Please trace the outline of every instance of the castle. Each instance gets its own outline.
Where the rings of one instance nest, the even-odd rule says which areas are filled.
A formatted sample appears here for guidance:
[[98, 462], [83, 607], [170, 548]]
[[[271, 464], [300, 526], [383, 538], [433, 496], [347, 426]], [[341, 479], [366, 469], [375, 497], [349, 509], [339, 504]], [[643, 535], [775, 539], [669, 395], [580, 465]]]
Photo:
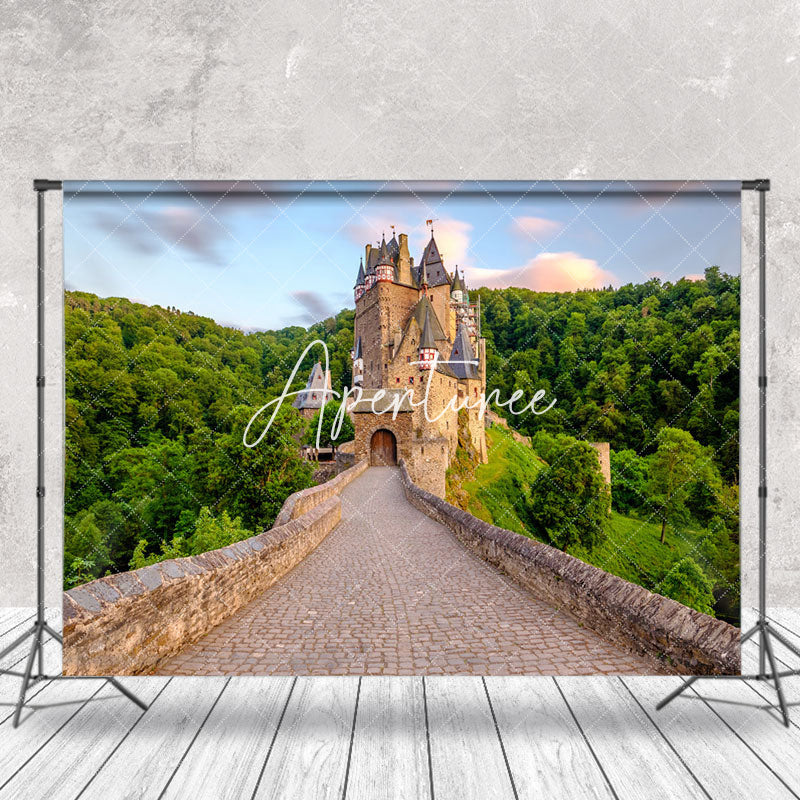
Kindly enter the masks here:
[[[395, 464], [402, 457], [415, 484], [443, 498], [445, 494], [445, 472], [460, 445], [469, 449], [478, 460], [486, 462], [485, 430], [478, 403], [484, 395], [486, 383], [485, 340], [480, 337], [480, 303], [470, 303], [464, 280], [456, 268], [452, 276], [447, 272], [432, 232], [418, 265], [410, 258], [407, 234], [393, 235], [388, 244], [384, 236], [379, 247], [367, 243], [354, 288], [356, 306], [353, 356], [353, 385], [362, 387], [362, 399], [351, 407], [355, 428], [355, 459], [369, 458], [372, 465]], [[463, 405], [466, 399], [475, 407], [462, 412], [460, 420], [452, 405]], [[386, 394], [381, 400], [374, 396], [381, 388]]]

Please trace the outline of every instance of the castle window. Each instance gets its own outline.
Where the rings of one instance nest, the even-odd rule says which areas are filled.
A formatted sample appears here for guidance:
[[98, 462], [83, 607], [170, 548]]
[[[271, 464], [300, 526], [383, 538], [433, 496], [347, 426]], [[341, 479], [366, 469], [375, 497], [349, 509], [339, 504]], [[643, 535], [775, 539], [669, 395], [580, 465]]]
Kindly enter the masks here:
[[424, 455], [424, 446], [422, 446], [421, 450], [421, 454]]
[[409, 378], [409, 384], [414, 384], [414, 378], [415, 377], [411, 376]]
[[407, 357], [407, 363], [410, 363], [411, 361], [411, 357], [409, 354]]
[[314, 393], [312, 393], [312, 400], [316, 400], [316, 394]]
[[387, 369], [388, 367], [388, 363], [385, 363], [384, 365], [384, 369]]
[[400, 383], [400, 378], [398, 375], [396, 378], [396, 383]]

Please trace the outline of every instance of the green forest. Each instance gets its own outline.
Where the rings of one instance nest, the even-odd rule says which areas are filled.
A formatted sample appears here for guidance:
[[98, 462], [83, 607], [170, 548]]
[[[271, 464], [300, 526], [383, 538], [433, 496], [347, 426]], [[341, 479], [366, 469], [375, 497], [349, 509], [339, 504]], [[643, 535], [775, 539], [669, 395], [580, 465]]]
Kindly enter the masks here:
[[[510, 426], [531, 439], [524, 454], [492, 445], [489, 463], [470, 474], [450, 475], [460, 504], [496, 524], [539, 538], [642, 585], [733, 621], [738, 615], [738, 451], [739, 279], [711, 267], [703, 280], [630, 284], [619, 288], [551, 294], [516, 288], [471, 291], [480, 296], [482, 333], [487, 339], [487, 393], [496, 389], [503, 401], [519, 389], [527, 399], [539, 388], [558, 401], [546, 415], [505, 415]], [[240, 443], [243, 427], [256, 409], [280, 394], [306, 344], [320, 338], [329, 346], [333, 389], [350, 385], [354, 311], [348, 310], [309, 328], [294, 326], [275, 331], [245, 333], [189, 312], [78, 292], [65, 292], [66, 371], [65, 583], [67, 587], [174, 555], [185, 555], [219, 547], [269, 527], [287, 495], [312, 484], [311, 466], [300, 458], [298, 446], [308, 426], [286, 406], [258, 448], [246, 449]], [[612, 464], [611, 514], [588, 496], [581, 510], [597, 524], [580, 526], [547, 487], [580, 471], [587, 462], [585, 441], [610, 441]], [[301, 389], [318, 354], [308, 354], [291, 389]], [[480, 473], [494, 469], [490, 498]], [[548, 522], [560, 514], [565, 523], [556, 530]]]

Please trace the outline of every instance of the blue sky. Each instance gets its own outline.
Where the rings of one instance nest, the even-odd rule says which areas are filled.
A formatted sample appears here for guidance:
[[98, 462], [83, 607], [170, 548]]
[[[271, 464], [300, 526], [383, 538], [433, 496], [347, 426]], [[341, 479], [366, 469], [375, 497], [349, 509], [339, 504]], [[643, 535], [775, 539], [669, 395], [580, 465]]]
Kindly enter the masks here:
[[417, 263], [431, 234], [425, 220], [430, 220], [447, 269], [457, 266], [466, 272], [468, 288], [522, 286], [538, 290], [564, 291], [644, 281], [653, 276], [669, 281], [701, 275], [713, 263], [732, 275], [740, 272], [739, 182], [686, 183], [682, 182], [257, 182], [69, 182], [64, 183], [64, 275], [66, 288], [191, 311], [243, 329], [271, 329], [293, 324], [306, 326], [353, 304], [352, 288], [365, 244], [391, 238], [392, 228], [408, 234], [411, 253]]

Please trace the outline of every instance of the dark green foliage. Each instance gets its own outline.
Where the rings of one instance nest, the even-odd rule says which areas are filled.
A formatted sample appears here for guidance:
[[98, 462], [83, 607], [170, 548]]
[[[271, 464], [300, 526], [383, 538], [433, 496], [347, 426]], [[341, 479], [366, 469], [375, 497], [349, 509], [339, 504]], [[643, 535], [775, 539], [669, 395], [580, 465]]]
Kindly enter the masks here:
[[667, 573], [658, 589], [659, 593], [703, 613], [713, 615], [714, 598], [712, 585], [701, 568], [692, 557], [688, 556], [675, 563]]
[[[66, 402], [65, 533], [65, 585], [69, 587], [107, 573], [128, 569], [138, 543], [144, 541], [141, 558], [173, 547], [175, 536], [187, 541], [195, 534], [202, 507], [216, 519], [241, 520], [240, 531], [250, 532], [268, 528], [288, 494], [311, 485], [311, 466], [299, 457], [298, 444], [303, 423], [287, 401], [261, 444], [249, 450], [242, 445], [243, 428], [259, 406], [280, 395], [303, 349], [316, 338], [328, 343], [333, 385], [349, 384], [354, 314], [347, 310], [308, 329], [296, 327], [247, 334], [185, 311], [138, 304], [123, 298], [102, 299], [89, 293], [65, 292]], [[309, 352], [289, 390], [302, 389], [313, 363], [324, 356], [320, 347]]]
[[614, 451], [630, 449], [643, 456], [655, 451], [658, 432], [663, 426], [688, 430], [699, 443], [712, 449], [717, 467], [725, 483], [738, 483], [739, 337], [739, 277], [722, 274], [717, 266], [705, 271], [705, 280], [662, 283], [657, 279], [612, 289], [558, 293], [535, 292], [519, 288], [473, 291], [481, 297], [483, 335], [487, 338], [487, 391], [497, 388], [505, 399], [522, 383], [547, 391], [547, 401], [558, 399], [553, 409], [540, 417], [530, 413], [508, 417], [512, 426], [531, 436], [540, 430], [563, 433], [588, 441], [609, 441]]
[[600, 471], [597, 455], [593, 448], [585, 442], [573, 440], [565, 445], [544, 469], [539, 471], [531, 486], [530, 493], [526, 507], [526, 522], [536, 536], [565, 551], [572, 545], [578, 545], [590, 550], [605, 539], [610, 507], [609, 492]]
[[[326, 403], [321, 411], [317, 411], [310, 421], [303, 437], [303, 443], [309, 445], [316, 446], [318, 430], [319, 432], [319, 446], [325, 448], [336, 447], [345, 442], [352, 441], [355, 436], [355, 430], [351, 417], [344, 412], [341, 416], [341, 423], [335, 439], [332, 433], [335, 419], [338, 426], [339, 422], [336, 418], [340, 411], [341, 403], [334, 401]], [[319, 431], [320, 418], [322, 414], [322, 427]]]
[[648, 468], [647, 459], [628, 449], [620, 451], [611, 450], [611, 480], [613, 488], [612, 497], [612, 504], [614, 509], [623, 513], [628, 513], [636, 509], [649, 510], [648, 496], [647, 492]]

